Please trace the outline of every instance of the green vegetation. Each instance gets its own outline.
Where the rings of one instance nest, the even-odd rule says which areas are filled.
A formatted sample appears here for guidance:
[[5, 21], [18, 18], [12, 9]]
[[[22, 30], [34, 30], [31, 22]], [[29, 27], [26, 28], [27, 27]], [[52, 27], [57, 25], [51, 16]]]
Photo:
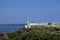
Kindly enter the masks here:
[[10, 32], [5, 34], [6, 35], [1, 34], [0, 36], [0, 40], [60, 40], [60, 33], [57, 31], [60, 31], [60, 28], [52, 27], [39, 27], [41, 28], [34, 27], [36, 28], [28, 29], [21, 29], [14, 32]]

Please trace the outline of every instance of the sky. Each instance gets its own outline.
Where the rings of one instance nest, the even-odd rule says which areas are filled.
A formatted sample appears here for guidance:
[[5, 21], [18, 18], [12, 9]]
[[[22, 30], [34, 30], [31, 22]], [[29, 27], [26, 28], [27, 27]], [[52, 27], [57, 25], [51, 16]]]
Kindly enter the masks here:
[[0, 0], [0, 24], [15, 24], [26, 23], [28, 19], [29, 20], [35, 22], [60, 22], [60, 0]]

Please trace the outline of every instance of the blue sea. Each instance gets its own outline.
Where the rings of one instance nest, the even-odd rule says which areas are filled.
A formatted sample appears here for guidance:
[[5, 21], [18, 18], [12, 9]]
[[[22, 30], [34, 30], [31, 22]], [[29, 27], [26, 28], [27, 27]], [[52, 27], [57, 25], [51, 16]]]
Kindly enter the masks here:
[[19, 29], [24, 27], [25, 24], [0, 24], [0, 33], [4, 33], [13, 32]]

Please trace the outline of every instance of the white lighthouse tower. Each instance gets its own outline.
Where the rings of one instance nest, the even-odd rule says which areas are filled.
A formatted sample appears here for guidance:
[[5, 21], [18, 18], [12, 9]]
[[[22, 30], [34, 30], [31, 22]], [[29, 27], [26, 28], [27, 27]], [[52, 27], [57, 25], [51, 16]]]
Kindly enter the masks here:
[[30, 25], [30, 21], [28, 19], [27, 21], [27, 25], [25, 25], [26, 30], [28, 28], [30, 28], [29, 23]]

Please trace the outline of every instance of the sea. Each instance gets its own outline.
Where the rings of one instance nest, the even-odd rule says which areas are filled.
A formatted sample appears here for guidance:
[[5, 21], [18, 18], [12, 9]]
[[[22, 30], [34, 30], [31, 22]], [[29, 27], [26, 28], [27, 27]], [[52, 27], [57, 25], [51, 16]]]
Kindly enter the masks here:
[[0, 33], [4, 33], [13, 32], [24, 27], [26, 24], [0, 24]]

